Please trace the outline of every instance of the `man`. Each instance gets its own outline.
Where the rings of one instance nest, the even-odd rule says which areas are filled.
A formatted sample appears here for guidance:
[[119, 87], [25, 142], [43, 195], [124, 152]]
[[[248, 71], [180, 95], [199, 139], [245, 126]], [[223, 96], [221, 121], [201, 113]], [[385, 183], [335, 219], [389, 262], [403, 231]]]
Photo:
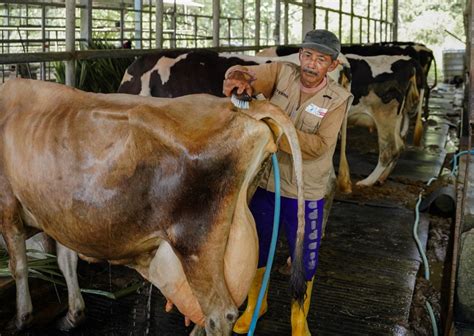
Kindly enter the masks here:
[[[227, 71], [223, 91], [229, 97], [236, 88], [239, 95], [245, 92], [250, 95], [262, 94], [272, 102], [286, 111], [296, 126], [304, 160], [305, 214], [305, 229], [304, 258], [307, 286], [307, 293], [302, 310], [298, 302], [293, 302], [291, 313], [292, 335], [310, 335], [306, 319], [308, 313], [312, 290], [313, 279], [316, 272], [322, 229], [324, 198], [329, 178], [332, 172], [332, 159], [336, 145], [338, 133], [352, 100], [352, 94], [326, 76], [327, 72], [334, 70], [338, 64], [337, 57], [340, 51], [340, 42], [334, 34], [325, 30], [314, 30], [307, 33], [299, 51], [300, 67], [289, 63], [277, 62], [253, 66], [234, 66]], [[259, 238], [259, 260], [257, 272], [249, 293], [247, 307], [234, 326], [234, 333], [247, 333], [249, 328], [261, 285], [270, 244], [273, 220], [274, 192], [273, 171], [269, 170], [264, 176], [250, 203], [250, 208], [255, 219]], [[286, 139], [282, 139], [278, 153], [281, 175], [281, 222], [284, 228], [292, 256], [296, 239], [297, 219], [296, 185], [291, 167], [291, 153]], [[267, 299], [266, 294], [259, 315], [263, 315], [267, 310]]]

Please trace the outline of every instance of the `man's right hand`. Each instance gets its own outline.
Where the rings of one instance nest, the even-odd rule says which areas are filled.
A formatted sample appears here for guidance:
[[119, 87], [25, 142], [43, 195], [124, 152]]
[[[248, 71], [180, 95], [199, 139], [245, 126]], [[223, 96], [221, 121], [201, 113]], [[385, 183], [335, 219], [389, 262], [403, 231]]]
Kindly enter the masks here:
[[250, 79], [248, 73], [239, 71], [240, 70], [236, 70], [232, 71], [224, 81], [223, 86], [223, 91], [224, 95], [228, 97], [232, 95], [232, 91], [237, 88], [237, 94], [239, 95], [245, 92], [252, 97], [253, 89], [250, 84], [253, 79], [250, 75]]

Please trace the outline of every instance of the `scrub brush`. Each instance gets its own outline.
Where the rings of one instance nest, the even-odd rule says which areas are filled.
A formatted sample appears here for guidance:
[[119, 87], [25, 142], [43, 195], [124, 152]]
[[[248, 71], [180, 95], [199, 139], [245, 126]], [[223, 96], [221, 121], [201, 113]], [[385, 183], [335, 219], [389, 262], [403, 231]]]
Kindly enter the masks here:
[[242, 94], [237, 94], [237, 88], [234, 88], [232, 91], [231, 101], [235, 107], [239, 108], [240, 109], [249, 109], [250, 105], [251, 104], [249, 104], [252, 99], [253, 98], [244, 91]]

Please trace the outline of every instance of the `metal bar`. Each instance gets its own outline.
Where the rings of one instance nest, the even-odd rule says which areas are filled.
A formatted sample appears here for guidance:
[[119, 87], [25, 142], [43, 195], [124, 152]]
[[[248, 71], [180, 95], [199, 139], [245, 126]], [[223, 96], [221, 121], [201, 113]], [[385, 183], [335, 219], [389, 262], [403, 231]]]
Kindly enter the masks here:
[[172, 31], [173, 29], [171, 43], [171, 48], [176, 48], [177, 32], [177, 7], [176, 2], [175, 0], [173, 5], [172, 22]]
[[307, 32], [315, 28], [315, 15], [314, 4], [314, 0], [303, 0], [305, 5], [302, 10], [303, 11], [302, 20], [302, 36], [304, 37], [306, 33]]
[[281, 20], [281, 4], [280, 0], [275, 0], [275, 28], [273, 34], [273, 38], [276, 45], [280, 44], [280, 40]]
[[[41, 10], [41, 24], [42, 28], [41, 32], [42, 44], [42, 51], [45, 52], [46, 50], [46, 41], [45, 43], [46, 37], [46, 31], [45, 27], [46, 23], [46, 14], [47, 14], [45, 5], [42, 5]], [[45, 79], [46, 81], [46, 74], [45, 63], [43, 62], [41, 63], [40, 74], [40, 79], [44, 81]]]
[[385, 0], [385, 37], [384, 41], [386, 41], [388, 40], [387, 36], [388, 38], [388, 0]]
[[284, 8], [284, 43], [286, 46], [289, 42], [289, 28], [288, 30], [289, 24], [289, 4], [286, 2], [285, 1]]
[[230, 45], [231, 45], [231, 20], [229, 17], [227, 20], [227, 44]]
[[[39, 62], [68, 61], [76, 59], [79, 60], [87, 60], [105, 58], [126, 58], [157, 53], [171, 50], [169, 49], [104, 49], [100, 50], [78, 50], [71, 52], [41, 52], [24, 54], [26, 53], [13, 53], [0, 55], [0, 64], [30, 63]], [[222, 46], [217, 48], [188, 48], [187, 51], [196, 50], [211, 50], [220, 52], [235, 51], [235, 52], [257, 50], [262, 48], [259, 46], [246, 46], [240, 47], [230, 46], [224, 47]], [[269, 45], [268, 47], [277, 46], [275, 45]]]
[[141, 49], [142, 47], [142, 12], [141, 14], [142, 8], [142, 0], [134, 0], [135, 20], [135, 32], [136, 48]]
[[81, 0], [80, 3], [83, 7], [82, 9], [81, 7], [81, 20], [80, 33], [80, 37], [85, 40], [89, 46], [92, 42], [92, 0]]
[[398, 18], [398, 0], [393, 0], [393, 15], [392, 19], [393, 23], [392, 30], [392, 40], [394, 41], [398, 41]]
[[156, 48], [161, 48], [163, 45], [163, 15], [164, 9], [163, 0], [156, 0], [156, 20], [155, 35], [156, 33], [155, 40]]
[[367, 43], [370, 43], [371, 39], [370, 38], [370, 16], [371, 0], [368, 0], [367, 15]]
[[339, 39], [342, 40], [342, 9], [343, 3], [342, 5], [342, 0], [339, 0], [339, 14], [338, 12], [339, 16]]
[[[194, 17], [194, 37], [193, 35], [194, 41], [194, 45], [195, 49], [197, 47], [198, 33], [198, 18], [196, 17]], [[160, 47], [162, 46], [158, 46], [156, 47]]]
[[383, 12], [383, 0], [380, 0], [380, 14], [379, 31], [379, 41], [382, 41], [382, 34], [383, 30], [382, 28]]
[[[66, 52], [74, 52], [75, 48], [75, 0], [66, 0]], [[67, 60], [65, 68], [65, 84], [74, 87], [75, 85], [75, 64], [74, 60]]]
[[354, 5], [353, 0], [350, 0], [351, 15], [350, 18], [350, 42], [352, 45], [353, 41], [353, 33], [354, 15]]
[[218, 47], [220, 43], [219, 44], [220, 32], [220, 4], [220, 0], [213, 0], [212, 5], [213, 3], [213, 12], [212, 10], [213, 16], [213, 47]]
[[329, 13], [329, 12], [327, 9], [325, 12], [325, 29], [328, 30]]
[[153, 47], [152, 46], [152, 5], [150, 0], [148, 8], [148, 21], [149, 19], [148, 26], [148, 33], [149, 31], [148, 38], [149, 48]]
[[306, 2], [300, 2], [289, 0], [284, 0], [285, 4], [289, 4], [299, 6], [304, 8], [307, 7], [305, 8], [311, 7], [311, 4]]
[[119, 21], [120, 27], [120, 32], [119, 30], [120, 38], [120, 42], [122, 46], [124, 43], [124, 32], [125, 14], [125, 10], [122, 2], [122, 6], [120, 10], [120, 23]]
[[261, 8], [261, 0], [255, 0], [255, 40], [254, 44], [258, 46], [259, 44], [260, 46], [260, 41], [261, 17], [260, 6]]
[[242, 37], [242, 45], [245, 45], [246, 41], [245, 40], [245, 22], [244, 18], [245, 8], [245, 0], [241, 0], [241, 14], [242, 12], [241, 20], [243, 36]]

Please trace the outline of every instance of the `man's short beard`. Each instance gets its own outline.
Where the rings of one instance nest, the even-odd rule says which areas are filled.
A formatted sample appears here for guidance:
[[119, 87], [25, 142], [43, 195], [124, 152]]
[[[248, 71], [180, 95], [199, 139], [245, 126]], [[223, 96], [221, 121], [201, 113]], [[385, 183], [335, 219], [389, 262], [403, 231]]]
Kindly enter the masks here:
[[304, 67], [306, 68], [301, 69], [304, 71], [302, 72], [308, 73], [312, 75], [318, 76], [318, 73], [311, 69]]

